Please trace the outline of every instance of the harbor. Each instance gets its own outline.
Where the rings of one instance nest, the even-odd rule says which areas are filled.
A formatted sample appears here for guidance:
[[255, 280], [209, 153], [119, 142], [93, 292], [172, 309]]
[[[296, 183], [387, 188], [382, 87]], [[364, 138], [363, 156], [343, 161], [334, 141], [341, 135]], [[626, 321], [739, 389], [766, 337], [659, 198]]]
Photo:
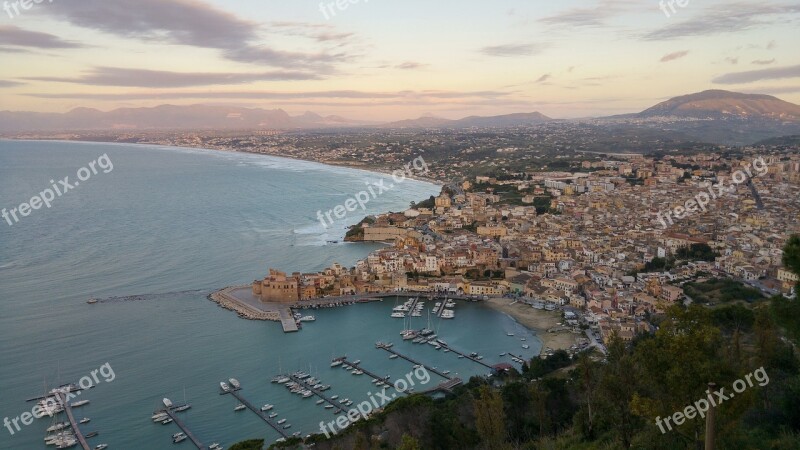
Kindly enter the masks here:
[[417, 366], [423, 367], [430, 372], [434, 373], [448, 380], [454, 379], [449, 374], [438, 370], [437, 368], [427, 365], [415, 359], [396, 351], [392, 349], [390, 344], [385, 344], [377, 343], [376, 348], [382, 349], [403, 359]]
[[298, 384], [301, 384], [309, 391], [329, 405], [333, 407], [335, 415], [345, 411], [341, 404], [337, 402], [332, 398], [324, 394], [321, 389], [316, 388], [308, 383], [304, 381], [304, 377], [294, 374], [287, 376], [292, 381]]
[[388, 375], [384, 376], [380, 376], [375, 373], [364, 368], [360, 364], [360, 360], [357, 360], [357, 362], [352, 362], [348, 361], [346, 356], [342, 356], [344, 357], [335, 358], [332, 363], [333, 364], [339, 362], [344, 367], [349, 368], [354, 372], [351, 372], [355, 375], [365, 374], [371, 378], [376, 382], [383, 384], [389, 384], [389, 379], [392, 378]]
[[[62, 406], [68, 418], [71, 427], [72, 433], [77, 441], [84, 450], [92, 450], [81, 430], [74, 416], [71, 405], [67, 400], [67, 394], [63, 392], [56, 392], [56, 396], [59, 402]], [[57, 448], [69, 448], [62, 445], [61, 446], [57, 446]]]
[[263, 411], [255, 406], [240, 394], [241, 387], [235, 385], [239, 383], [233, 383], [228, 387], [224, 382], [220, 384], [222, 390], [221, 395], [230, 395], [236, 398], [243, 405], [254, 413], [278, 433], [284, 440], [290, 436], [285, 430], [288, 426], [283, 426], [279, 424], [271, 418]]

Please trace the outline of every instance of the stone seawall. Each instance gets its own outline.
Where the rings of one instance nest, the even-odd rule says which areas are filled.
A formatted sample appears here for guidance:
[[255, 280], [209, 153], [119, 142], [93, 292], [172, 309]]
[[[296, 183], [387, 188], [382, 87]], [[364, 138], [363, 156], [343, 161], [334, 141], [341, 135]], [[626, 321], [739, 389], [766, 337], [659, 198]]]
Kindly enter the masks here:
[[257, 309], [252, 306], [238, 300], [230, 294], [230, 290], [239, 289], [248, 286], [236, 286], [229, 287], [213, 293], [209, 297], [210, 300], [216, 303], [221, 307], [236, 312], [242, 318], [252, 320], [281, 321], [281, 317], [279, 311], [265, 311]]

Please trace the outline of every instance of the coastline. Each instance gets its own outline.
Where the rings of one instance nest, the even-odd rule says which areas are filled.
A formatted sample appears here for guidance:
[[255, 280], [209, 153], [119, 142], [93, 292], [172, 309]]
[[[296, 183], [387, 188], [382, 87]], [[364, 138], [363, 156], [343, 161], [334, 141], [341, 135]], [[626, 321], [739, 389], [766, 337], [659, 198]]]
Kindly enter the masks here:
[[580, 336], [568, 331], [548, 332], [551, 328], [557, 327], [562, 320], [560, 311], [548, 311], [535, 309], [530, 306], [520, 302], [511, 305], [511, 299], [494, 297], [483, 303], [494, 309], [505, 313], [530, 330], [536, 332], [537, 336], [542, 342], [542, 347], [539, 354], [543, 354], [548, 347], [553, 350], [567, 350], [576, 343], [576, 338]]

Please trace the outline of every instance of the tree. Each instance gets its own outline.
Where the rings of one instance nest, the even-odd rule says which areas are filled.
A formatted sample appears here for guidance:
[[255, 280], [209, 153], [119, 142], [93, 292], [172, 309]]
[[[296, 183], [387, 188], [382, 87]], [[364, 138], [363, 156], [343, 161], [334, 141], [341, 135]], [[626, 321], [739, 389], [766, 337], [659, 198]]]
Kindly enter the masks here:
[[[783, 261], [783, 265], [797, 275], [800, 276], [800, 235], [792, 235], [784, 248]], [[800, 297], [800, 281], [798, 281], [796, 291]]]
[[421, 450], [419, 442], [413, 437], [407, 434], [403, 434], [401, 441], [400, 446], [397, 447], [397, 450]]
[[474, 407], [476, 419], [476, 427], [484, 442], [485, 446], [488, 450], [502, 450], [509, 447], [505, 441], [506, 440], [505, 417], [502, 398], [498, 392], [488, 386], [484, 385], [479, 388], [479, 398], [474, 400]]

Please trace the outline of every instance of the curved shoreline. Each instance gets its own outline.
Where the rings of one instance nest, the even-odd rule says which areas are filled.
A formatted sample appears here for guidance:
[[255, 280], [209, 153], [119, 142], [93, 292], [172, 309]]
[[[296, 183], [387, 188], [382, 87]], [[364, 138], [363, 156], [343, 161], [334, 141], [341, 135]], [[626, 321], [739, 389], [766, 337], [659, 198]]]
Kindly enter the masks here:
[[558, 323], [562, 321], [560, 311], [548, 311], [535, 309], [530, 306], [520, 302], [511, 305], [511, 300], [504, 298], [498, 298], [494, 297], [483, 303], [496, 310], [507, 314], [519, 323], [535, 333], [542, 342], [542, 347], [540, 350], [540, 355], [544, 353], [548, 347], [553, 350], [567, 350], [576, 343], [576, 339], [581, 336], [568, 331], [550, 332], [549, 330], [559, 326]]

